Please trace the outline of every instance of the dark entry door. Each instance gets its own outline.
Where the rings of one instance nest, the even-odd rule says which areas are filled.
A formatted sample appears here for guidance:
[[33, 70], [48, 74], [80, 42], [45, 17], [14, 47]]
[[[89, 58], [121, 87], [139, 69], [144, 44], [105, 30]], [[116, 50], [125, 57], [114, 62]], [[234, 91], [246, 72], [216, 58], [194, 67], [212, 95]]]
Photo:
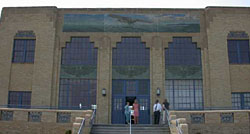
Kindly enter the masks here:
[[127, 97], [132, 96], [136, 98], [137, 99], [140, 106], [139, 117], [139, 124], [149, 124], [150, 122], [150, 87], [149, 80], [113, 80], [112, 83], [112, 124], [124, 124], [125, 122], [124, 107], [126, 104], [126, 98], [129, 98]]

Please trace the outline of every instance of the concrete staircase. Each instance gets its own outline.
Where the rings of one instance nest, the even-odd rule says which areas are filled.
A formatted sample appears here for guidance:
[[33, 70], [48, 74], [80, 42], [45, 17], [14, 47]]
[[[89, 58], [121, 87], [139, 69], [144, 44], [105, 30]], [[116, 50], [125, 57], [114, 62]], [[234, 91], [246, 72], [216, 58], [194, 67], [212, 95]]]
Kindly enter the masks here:
[[[129, 134], [129, 125], [120, 125], [114, 124], [110, 125], [102, 124], [94, 124], [92, 128], [90, 134]], [[138, 125], [132, 125], [132, 134], [170, 134], [170, 130], [168, 126], [166, 125], [153, 125], [149, 124], [145, 125], [140, 124]]]

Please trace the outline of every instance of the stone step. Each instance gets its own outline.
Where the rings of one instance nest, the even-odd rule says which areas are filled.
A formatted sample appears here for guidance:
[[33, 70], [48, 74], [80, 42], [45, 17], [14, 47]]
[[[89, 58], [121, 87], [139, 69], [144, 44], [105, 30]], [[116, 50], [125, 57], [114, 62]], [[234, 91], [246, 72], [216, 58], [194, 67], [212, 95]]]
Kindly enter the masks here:
[[[93, 127], [125, 127], [129, 126], [129, 124], [94, 124]], [[132, 127], [166, 127], [169, 125], [162, 125], [148, 124], [132, 124]]]
[[[117, 127], [109, 128], [101, 127], [97, 127], [99, 128], [94, 128], [95, 131], [99, 130], [97, 131], [106, 130], [129, 130], [129, 127]], [[151, 130], [166, 130], [166, 128], [161, 127], [163, 128], [159, 128], [145, 127], [131, 127], [132, 130], [148, 130], [146, 131]]]
[[[144, 131], [139, 132], [135, 131], [137, 132], [133, 131], [132, 130], [131, 134], [170, 134], [170, 132], [168, 131], [164, 132], [166, 131], [162, 132], [142, 132]], [[125, 132], [120, 133], [122, 132], [111, 131], [113, 132], [92, 132], [89, 134], [129, 134], [130, 132], [129, 131]]]
[[[121, 124], [110, 124], [112, 125], [106, 124], [94, 124], [91, 130], [91, 134], [129, 134], [129, 125]], [[143, 124], [139, 124], [135, 125], [133, 124], [131, 128], [133, 134], [170, 134], [169, 127], [166, 125], [161, 125]]]

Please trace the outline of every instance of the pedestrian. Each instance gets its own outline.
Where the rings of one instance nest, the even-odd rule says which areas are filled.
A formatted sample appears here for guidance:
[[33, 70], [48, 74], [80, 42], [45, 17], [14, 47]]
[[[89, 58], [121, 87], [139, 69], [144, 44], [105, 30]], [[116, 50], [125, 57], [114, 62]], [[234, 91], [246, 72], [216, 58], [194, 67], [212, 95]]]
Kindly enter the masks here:
[[135, 100], [133, 105], [134, 113], [134, 124], [138, 124], [139, 112], [139, 105], [136, 99]]
[[124, 108], [125, 110], [124, 115], [125, 113], [126, 123], [129, 124], [130, 122], [130, 112], [129, 103], [128, 101]]
[[167, 110], [169, 110], [169, 101], [168, 103], [167, 99], [165, 99], [162, 105], [163, 113], [163, 119], [162, 120], [164, 125], [166, 122], [166, 118], [167, 114], [166, 116]]
[[160, 105], [159, 100], [156, 100], [156, 101], [153, 108], [154, 116], [154, 124], [159, 124], [160, 119], [160, 115], [162, 108], [161, 103]]

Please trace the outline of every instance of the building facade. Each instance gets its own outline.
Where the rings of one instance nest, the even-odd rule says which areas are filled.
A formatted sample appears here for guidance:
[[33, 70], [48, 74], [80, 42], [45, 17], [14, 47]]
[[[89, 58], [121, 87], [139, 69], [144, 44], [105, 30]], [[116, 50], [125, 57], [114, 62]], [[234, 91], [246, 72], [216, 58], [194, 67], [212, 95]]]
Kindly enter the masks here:
[[97, 104], [97, 123], [124, 123], [124, 106], [126, 101], [133, 102], [136, 98], [140, 105], [140, 115], [139, 122], [146, 124], [151, 123], [153, 115], [152, 109], [154, 102], [158, 99], [161, 103], [166, 98], [170, 103], [170, 109], [175, 110], [231, 109], [250, 109], [250, 69], [249, 44], [250, 22], [250, 8], [222, 7], [208, 7], [204, 9], [64, 9], [53, 7], [18, 7], [16, 8], [3, 8], [0, 24], [0, 84], [0, 105], [9, 107], [30, 108], [90, 109], [92, 104]]

